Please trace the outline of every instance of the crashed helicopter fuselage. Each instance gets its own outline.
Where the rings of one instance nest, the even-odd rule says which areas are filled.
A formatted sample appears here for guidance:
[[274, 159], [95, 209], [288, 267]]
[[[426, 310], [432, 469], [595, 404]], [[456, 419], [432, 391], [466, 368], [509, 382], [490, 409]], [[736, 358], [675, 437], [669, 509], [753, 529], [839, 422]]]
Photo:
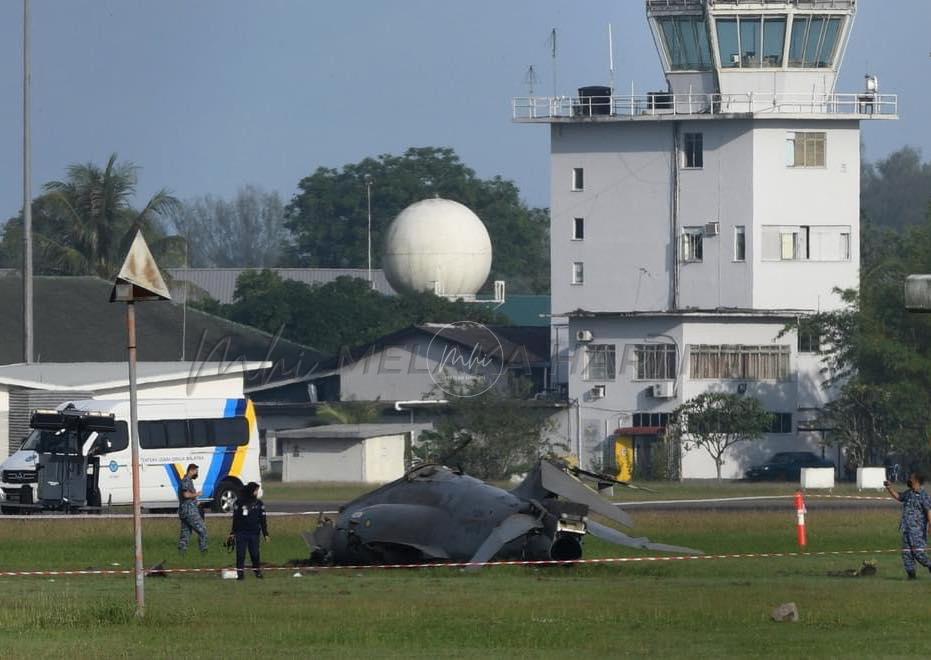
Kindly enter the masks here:
[[633, 525], [627, 513], [598, 495], [574, 475], [582, 472], [560, 462], [542, 460], [516, 489], [507, 491], [438, 464], [418, 466], [403, 477], [360, 497], [344, 506], [335, 520], [322, 520], [315, 532], [304, 535], [312, 550], [311, 559], [316, 563], [349, 565], [406, 564], [429, 562], [466, 562], [478, 565], [493, 560], [515, 559], [553, 561], [576, 560], [582, 558], [584, 536], [589, 533], [610, 542], [633, 547], [688, 554], [701, 554], [691, 549], [652, 543], [646, 538], [634, 538], [588, 518], [593, 512], [621, 525]]

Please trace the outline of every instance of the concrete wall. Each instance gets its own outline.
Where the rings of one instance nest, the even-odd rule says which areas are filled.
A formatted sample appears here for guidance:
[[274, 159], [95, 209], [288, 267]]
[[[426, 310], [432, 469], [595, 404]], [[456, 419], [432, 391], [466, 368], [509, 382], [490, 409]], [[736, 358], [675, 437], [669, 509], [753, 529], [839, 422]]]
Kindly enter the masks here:
[[[755, 245], [761, 245], [762, 227], [771, 225], [850, 226], [852, 235], [851, 258], [847, 261], [830, 262], [812, 261], [764, 261], [762, 250], [753, 250], [753, 299], [755, 308], [778, 309], [832, 310], [840, 307], [841, 301], [832, 289], [858, 287], [859, 255], [860, 134], [858, 121], [767, 121], [758, 123], [754, 131], [753, 238]], [[826, 133], [826, 168], [794, 168], [786, 166], [786, 140], [788, 131], [817, 131]]]
[[346, 439], [321, 439], [305, 440], [288, 438], [279, 440], [282, 445], [282, 481], [293, 481], [358, 482], [364, 481], [363, 461], [364, 457], [364, 446], [362, 440]]
[[399, 478], [404, 475], [405, 435], [392, 435], [366, 439], [364, 446], [364, 481], [368, 483], [385, 483]]

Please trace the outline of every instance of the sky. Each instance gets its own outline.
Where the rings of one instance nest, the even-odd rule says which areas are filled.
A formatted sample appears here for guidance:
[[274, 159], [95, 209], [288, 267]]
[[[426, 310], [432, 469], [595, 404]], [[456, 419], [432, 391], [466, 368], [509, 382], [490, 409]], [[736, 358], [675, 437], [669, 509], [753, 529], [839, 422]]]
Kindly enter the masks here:
[[[64, 178], [68, 164], [90, 162], [104, 165], [111, 152], [140, 166], [137, 205], [163, 187], [184, 200], [207, 194], [229, 197], [244, 184], [256, 184], [290, 199], [300, 179], [322, 166], [335, 168], [381, 153], [399, 154], [411, 146], [451, 146], [482, 178], [500, 175], [516, 182], [528, 204], [547, 207], [549, 195], [548, 135], [546, 127], [511, 123], [511, 97], [527, 95], [526, 71], [535, 65], [538, 95], [552, 93], [554, 69], [549, 44], [550, 29], [557, 28], [556, 86], [561, 95], [587, 84], [604, 84], [608, 78], [608, 23], [613, 24], [617, 88], [627, 91], [632, 83], [639, 94], [666, 87], [641, 0], [467, 0], [346, 0], [31, 0], [33, 188], [37, 193], [45, 181]], [[900, 93], [900, 121], [864, 123], [865, 157], [876, 160], [907, 144], [918, 146], [931, 159], [931, 137], [927, 117], [931, 102], [931, 0], [863, 0], [837, 91], [859, 92], [867, 69], [879, 76], [882, 93]], [[2, 0], [0, 4], [0, 221], [17, 213], [22, 201], [22, 1]]]

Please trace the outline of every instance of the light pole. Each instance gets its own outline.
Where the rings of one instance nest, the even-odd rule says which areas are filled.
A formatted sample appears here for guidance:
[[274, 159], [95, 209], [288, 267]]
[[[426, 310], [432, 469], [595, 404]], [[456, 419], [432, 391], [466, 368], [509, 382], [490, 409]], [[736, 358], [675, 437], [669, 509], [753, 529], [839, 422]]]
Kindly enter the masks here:
[[374, 288], [372, 265], [372, 218], [371, 195], [371, 191], [373, 183], [373, 178], [367, 173], [364, 178], [366, 187], [367, 195], [368, 222], [367, 227], [367, 251], [368, 279], [370, 288]]
[[140, 484], [139, 440], [137, 410], [136, 364], [136, 327], [135, 302], [170, 300], [169, 292], [140, 230], [136, 235], [111, 291], [110, 302], [127, 302], [128, 369], [129, 373], [131, 458], [134, 542], [134, 568], [136, 611], [137, 617], [143, 618], [145, 607]]
[[34, 361], [33, 272], [31, 168], [31, 136], [30, 119], [31, 71], [29, 38], [30, 30], [30, 0], [24, 0], [23, 5], [24, 12], [23, 19], [23, 244], [24, 248], [23, 269], [23, 297], [24, 363], [30, 364]]

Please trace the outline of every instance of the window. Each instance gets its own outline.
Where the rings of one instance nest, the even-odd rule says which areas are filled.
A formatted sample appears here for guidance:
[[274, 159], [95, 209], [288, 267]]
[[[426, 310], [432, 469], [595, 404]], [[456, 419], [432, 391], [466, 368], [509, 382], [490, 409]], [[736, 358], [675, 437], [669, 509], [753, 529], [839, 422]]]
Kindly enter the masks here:
[[192, 447], [241, 446], [249, 443], [249, 430], [248, 423], [244, 417], [178, 420], [139, 421], [140, 448], [145, 449], [178, 449]]
[[668, 427], [670, 417], [670, 413], [634, 413], [632, 417], [632, 426], [637, 427], [664, 428]]
[[612, 344], [589, 344], [585, 350], [585, 358], [584, 379], [590, 381], [611, 381], [615, 380], [616, 367], [616, 347]]
[[789, 66], [795, 68], [833, 68], [839, 38], [843, 24], [844, 18], [837, 16], [796, 14], [793, 20], [789, 53]]
[[571, 191], [580, 191], [584, 190], [584, 172], [583, 168], [573, 168], [572, 172], [572, 176]]
[[699, 169], [703, 168], [703, 133], [686, 133], [684, 136], [684, 155], [683, 164], [685, 168], [694, 169]]
[[645, 344], [635, 346], [636, 366], [636, 380], [674, 380], [676, 376], [677, 351], [673, 344]]
[[772, 420], [771, 423], [770, 433], [775, 434], [791, 434], [793, 431], [793, 415], [790, 413], [771, 413]]
[[698, 15], [661, 17], [657, 19], [668, 59], [670, 70], [676, 71], [689, 70], [708, 71], [712, 66], [712, 53], [708, 37], [707, 25], [703, 16]]
[[817, 354], [821, 352], [821, 334], [818, 327], [814, 324], [806, 320], [802, 320], [799, 325], [797, 332], [798, 341], [797, 344], [797, 349], [799, 353]]
[[851, 257], [851, 228], [847, 226], [801, 226], [764, 226], [762, 230], [763, 252], [762, 256], [764, 261], [804, 261], [837, 262], [849, 261]]
[[746, 237], [745, 226], [736, 226], [734, 234], [734, 261], [741, 262], [746, 261]]
[[826, 134], [822, 132], [788, 132], [787, 137], [787, 149], [786, 154], [788, 167], [804, 168], [809, 167], [826, 167]]
[[703, 228], [699, 227], [686, 227], [683, 229], [682, 242], [682, 261], [686, 263], [695, 263], [702, 262], [703, 256]]
[[783, 15], [769, 15], [765, 16], [744, 16], [728, 18], [721, 18], [716, 21], [719, 47], [719, 55], [722, 68], [779, 68], [783, 67], [787, 17]]
[[689, 347], [689, 355], [690, 377], [695, 379], [742, 380], [787, 380], [790, 375], [790, 364], [791, 348], [787, 345], [746, 346], [742, 345], [694, 345]]
[[584, 240], [584, 218], [573, 218], [573, 229], [572, 240]]
[[576, 285], [580, 285], [584, 283], [584, 266], [583, 262], [574, 262], [572, 270], [572, 284]]
[[[113, 432], [99, 432], [97, 442], [101, 450], [97, 453], [103, 454], [118, 452], [124, 450], [129, 446], [128, 427], [125, 421], [117, 421]], [[110, 443], [109, 447], [106, 446], [106, 442]]]

